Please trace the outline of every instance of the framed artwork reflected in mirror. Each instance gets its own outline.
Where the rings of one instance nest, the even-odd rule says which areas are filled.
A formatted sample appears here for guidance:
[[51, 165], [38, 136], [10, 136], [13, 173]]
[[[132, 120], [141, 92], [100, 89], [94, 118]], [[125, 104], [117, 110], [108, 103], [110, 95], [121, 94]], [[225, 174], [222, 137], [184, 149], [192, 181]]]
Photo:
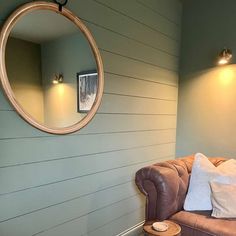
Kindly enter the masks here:
[[94, 72], [87, 72], [77, 73], [77, 109], [79, 113], [86, 113], [90, 111], [93, 105], [96, 98], [97, 92], [97, 85], [98, 87], [97, 81], [97, 77], [98, 75], [96, 71], [92, 71]]

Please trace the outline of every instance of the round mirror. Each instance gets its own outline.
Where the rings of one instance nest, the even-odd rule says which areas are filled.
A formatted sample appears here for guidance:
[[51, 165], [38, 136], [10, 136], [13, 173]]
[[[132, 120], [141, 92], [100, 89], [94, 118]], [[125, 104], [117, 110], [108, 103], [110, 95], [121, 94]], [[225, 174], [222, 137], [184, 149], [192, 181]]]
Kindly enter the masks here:
[[2, 85], [6, 95], [10, 102], [19, 114], [29, 123], [39, 129], [49, 133], [58, 134], [64, 134], [74, 132], [85, 126], [94, 116], [100, 104], [103, 91], [103, 67], [101, 57], [95, 42], [90, 32], [78, 17], [74, 16], [72, 12], [64, 8], [60, 12], [57, 4], [45, 2], [35, 2], [26, 4], [16, 10], [6, 21], [1, 31], [0, 38], [0, 77]]

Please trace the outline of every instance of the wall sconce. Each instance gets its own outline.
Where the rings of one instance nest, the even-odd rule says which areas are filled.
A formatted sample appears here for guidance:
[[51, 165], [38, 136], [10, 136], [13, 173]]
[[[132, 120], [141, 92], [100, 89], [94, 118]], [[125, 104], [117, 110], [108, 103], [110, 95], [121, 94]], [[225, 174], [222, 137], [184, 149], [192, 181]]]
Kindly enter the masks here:
[[218, 57], [218, 64], [220, 65], [224, 65], [229, 63], [232, 57], [232, 51], [229, 49], [224, 48], [220, 53]]
[[55, 73], [54, 78], [52, 82], [54, 84], [58, 84], [63, 82], [63, 74], [56, 74]]

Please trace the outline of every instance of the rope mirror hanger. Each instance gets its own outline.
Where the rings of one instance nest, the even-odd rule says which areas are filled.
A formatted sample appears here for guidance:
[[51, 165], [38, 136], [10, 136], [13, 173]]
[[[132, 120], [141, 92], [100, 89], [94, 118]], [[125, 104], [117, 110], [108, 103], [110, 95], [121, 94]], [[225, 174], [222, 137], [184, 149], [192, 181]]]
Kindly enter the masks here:
[[60, 1], [54, 0], [55, 3], [58, 4], [59, 8], [59, 11], [62, 11], [62, 7], [66, 5], [68, 1], [69, 0], [65, 0], [63, 3]]

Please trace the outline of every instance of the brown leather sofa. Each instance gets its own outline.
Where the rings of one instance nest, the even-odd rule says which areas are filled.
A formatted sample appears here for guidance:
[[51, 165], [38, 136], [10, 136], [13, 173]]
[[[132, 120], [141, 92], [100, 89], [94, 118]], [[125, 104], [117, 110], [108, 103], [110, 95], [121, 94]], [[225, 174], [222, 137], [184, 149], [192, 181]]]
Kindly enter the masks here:
[[[194, 157], [192, 156], [164, 162], [145, 167], [139, 170], [136, 174], [136, 179], [135, 177], [136, 184], [141, 192], [146, 196], [146, 221], [151, 221], [155, 220], [160, 221], [167, 219], [172, 220], [180, 225], [182, 229], [181, 236], [236, 236], [236, 219], [218, 219], [211, 217], [211, 211], [204, 211], [188, 212], [183, 210], [183, 205], [187, 191]], [[220, 165], [226, 159], [218, 157], [208, 159], [216, 166]]]

